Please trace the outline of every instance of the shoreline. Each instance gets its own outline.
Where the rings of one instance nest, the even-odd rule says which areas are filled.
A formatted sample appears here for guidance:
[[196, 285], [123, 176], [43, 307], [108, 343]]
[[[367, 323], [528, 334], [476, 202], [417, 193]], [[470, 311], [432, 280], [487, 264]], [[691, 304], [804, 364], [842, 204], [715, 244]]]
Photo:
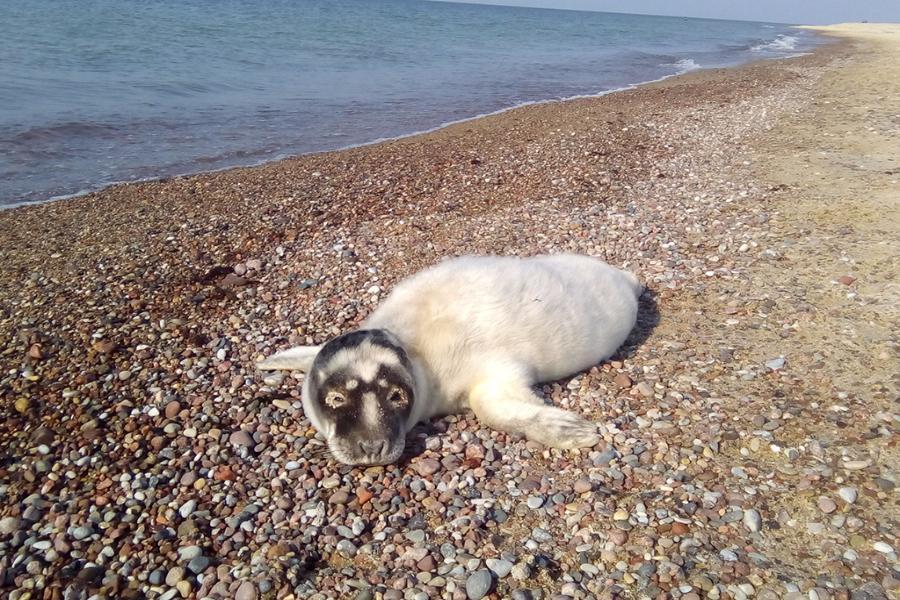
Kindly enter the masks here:
[[[622, 87], [595, 93], [588, 93], [558, 98], [528, 101], [473, 116], [441, 123], [433, 127], [391, 137], [379, 138], [369, 141], [328, 150], [322, 150], [296, 154], [281, 154], [272, 158], [249, 164], [228, 166], [217, 169], [192, 171], [171, 175], [110, 182], [94, 189], [83, 190], [69, 194], [58, 195], [43, 200], [23, 201], [0, 205], [0, 212], [30, 206], [34, 206], [74, 199], [101, 193], [110, 188], [128, 185], [165, 181], [171, 179], [215, 174], [234, 169], [251, 169], [282, 161], [300, 159], [304, 157], [346, 151], [429, 134], [445, 128], [484, 118], [502, 114], [519, 109], [546, 104], [563, 103], [577, 100], [594, 99], [651, 85], [698, 71], [741, 68], [769, 61], [784, 61], [810, 55], [830, 42], [826, 40], [809, 50], [782, 57], [760, 58], [743, 63], [721, 67], [691, 67], [659, 78], [639, 82]], [[793, 26], [798, 29], [806, 26]], [[836, 40], [831, 38], [832, 44]]]
[[[9, 458], [0, 465], [0, 590], [44, 590], [51, 597], [83, 591], [124, 598], [465, 598], [467, 588], [488, 585], [489, 598], [541, 594], [610, 599], [636, 597], [885, 600], [898, 589], [896, 501], [898, 341], [894, 330], [897, 214], [895, 160], [897, 99], [882, 78], [900, 50], [851, 40], [821, 47], [811, 56], [692, 73], [602, 97], [531, 106], [388, 142], [213, 173], [115, 187], [75, 199], [0, 212], [0, 411], [0, 443]], [[410, 457], [395, 466], [348, 468], [325, 456], [299, 401], [300, 376], [256, 373], [256, 360], [290, 344], [318, 343], [357, 326], [399, 279], [445, 257], [469, 253], [530, 254], [583, 252], [637, 272], [646, 287], [634, 335], [610, 362], [537, 389], [547, 400], [596, 421], [603, 441], [591, 450], [555, 451], [480, 426], [470, 414], [437, 418], [411, 432]]]

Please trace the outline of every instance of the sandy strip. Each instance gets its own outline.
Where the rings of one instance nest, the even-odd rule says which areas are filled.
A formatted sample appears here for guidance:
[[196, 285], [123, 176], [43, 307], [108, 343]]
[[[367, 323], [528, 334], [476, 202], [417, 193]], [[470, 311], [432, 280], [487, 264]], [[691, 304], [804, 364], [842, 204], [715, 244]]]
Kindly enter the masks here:
[[[897, 242], [898, 94], [896, 28], [877, 26], [834, 30], [848, 39], [802, 58], [696, 73], [606, 97], [529, 107], [393, 142], [230, 171], [113, 187], [86, 197], [0, 212], [0, 399], [0, 590], [11, 597], [85, 597], [340, 598], [622, 597], [879, 599], [897, 593]], [[595, 449], [562, 453], [480, 427], [470, 415], [438, 419], [416, 433], [405, 461], [387, 468], [349, 469], [325, 456], [298, 403], [300, 377], [259, 377], [253, 361], [289, 343], [321, 341], [361, 321], [397, 279], [443, 257], [471, 252], [524, 254], [560, 251], [588, 252], [639, 272], [648, 285], [638, 329], [616, 360], [542, 389], [548, 400], [582, 412], [599, 422], [604, 441]]]

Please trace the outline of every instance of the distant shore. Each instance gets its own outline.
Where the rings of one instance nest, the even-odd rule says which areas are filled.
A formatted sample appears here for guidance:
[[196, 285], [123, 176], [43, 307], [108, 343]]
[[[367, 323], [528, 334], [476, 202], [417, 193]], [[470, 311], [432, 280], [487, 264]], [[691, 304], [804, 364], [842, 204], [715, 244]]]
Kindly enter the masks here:
[[[38, 590], [55, 599], [71, 588], [113, 597], [384, 598], [528, 597], [527, 589], [575, 597], [785, 598], [884, 599], [898, 590], [896, 502], [899, 289], [898, 144], [900, 26], [869, 25], [827, 29], [843, 39], [802, 57], [692, 73], [601, 97], [535, 105], [384, 143], [218, 172], [114, 186], [79, 198], [0, 211], [0, 448], [0, 590]], [[604, 441], [590, 451], [554, 451], [484, 428], [468, 415], [436, 419], [414, 432], [408, 460], [386, 468], [347, 468], [326, 456], [298, 400], [299, 376], [259, 375], [255, 360], [291, 343], [319, 343], [358, 324], [399, 279], [444, 257], [472, 253], [583, 252], [637, 272], [647, 287], [634, 336], [611, 362], [540, 389], [547, 399], [596, 420]]]

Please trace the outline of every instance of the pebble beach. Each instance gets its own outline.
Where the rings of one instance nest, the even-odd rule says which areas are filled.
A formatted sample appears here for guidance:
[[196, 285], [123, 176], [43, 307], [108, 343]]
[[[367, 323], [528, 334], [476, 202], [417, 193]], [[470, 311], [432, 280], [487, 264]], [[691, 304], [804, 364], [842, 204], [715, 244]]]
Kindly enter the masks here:
[[[0, 211], [0, 596], [16, 599], [146, 598], [327, 599], [745, 599], [878, 600], [900, 596], [900, 509], [897, 502], [900, 285], [900, 66], [900, 25], [830, 27], [832, 42], [803, 57], [692, 73], [605, 96], [528, 106], [403, 139], [246, 168], [110, 187], [83, 197]], [[562, 452], [482, 427], [471, 414], [437, 418], [413, 430], [404, 459], [390, 467], [348, 467], [334, 461], [302, 412], [299, 374], [257, 372], [256, 361], [290, 345], [319, 343], [355, 327], [402, 278], [451, 255], [583, 252], [636, 272], [647, 286], [636, 330], [614, 359], [568, 379], [539, 387], [545, 399], [596, 421], [604, 440], [594, 448]]]

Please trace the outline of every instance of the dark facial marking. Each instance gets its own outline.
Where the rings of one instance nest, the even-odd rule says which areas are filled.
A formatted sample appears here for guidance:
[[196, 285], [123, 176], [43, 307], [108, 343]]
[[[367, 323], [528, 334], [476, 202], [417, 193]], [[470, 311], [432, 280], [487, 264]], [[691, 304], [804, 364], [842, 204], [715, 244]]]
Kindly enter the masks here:
[[[335, 425], [335, 434], [343, 438], [356, 441], [384, 439], [393, 439], [404, 433], [405, 426], [410, 414], [414, 400], [413, 391], [410, 380], [394, 368], [382, 365], [373, 381], [367, 383], [354, 375], [352, 367], [332, 374], [316, 389], [316, 397], [323, 415], [331, 420]], [[367, 394], [373, 395], [378, 405], [379, 418], [377, 423], [367, 422], [365, 407]], [[335, 402], [329, 402], [329, 396], [339, 394], [343, 401], [336, 406], [330, 406]], [[356, 386], [348, 390], [346, 383], [352, 380], [356, 382]], [[379, 381], [387, 382], [387, 387], [380, 385]]]
[[385, 330], [373, 329], [371, 330], [357, 330], [339, 336], [327, 342], [319, 352], [314, 362], [313, 369], [317, 369], [327, 365], [333, 356], [343, 349], [355, 348], [367, 342], [372, 345], [392, 350], [399, 358], [401, 363], [407, 370], [411, 370], [411, 364], [405, 351], [393, 335]]

